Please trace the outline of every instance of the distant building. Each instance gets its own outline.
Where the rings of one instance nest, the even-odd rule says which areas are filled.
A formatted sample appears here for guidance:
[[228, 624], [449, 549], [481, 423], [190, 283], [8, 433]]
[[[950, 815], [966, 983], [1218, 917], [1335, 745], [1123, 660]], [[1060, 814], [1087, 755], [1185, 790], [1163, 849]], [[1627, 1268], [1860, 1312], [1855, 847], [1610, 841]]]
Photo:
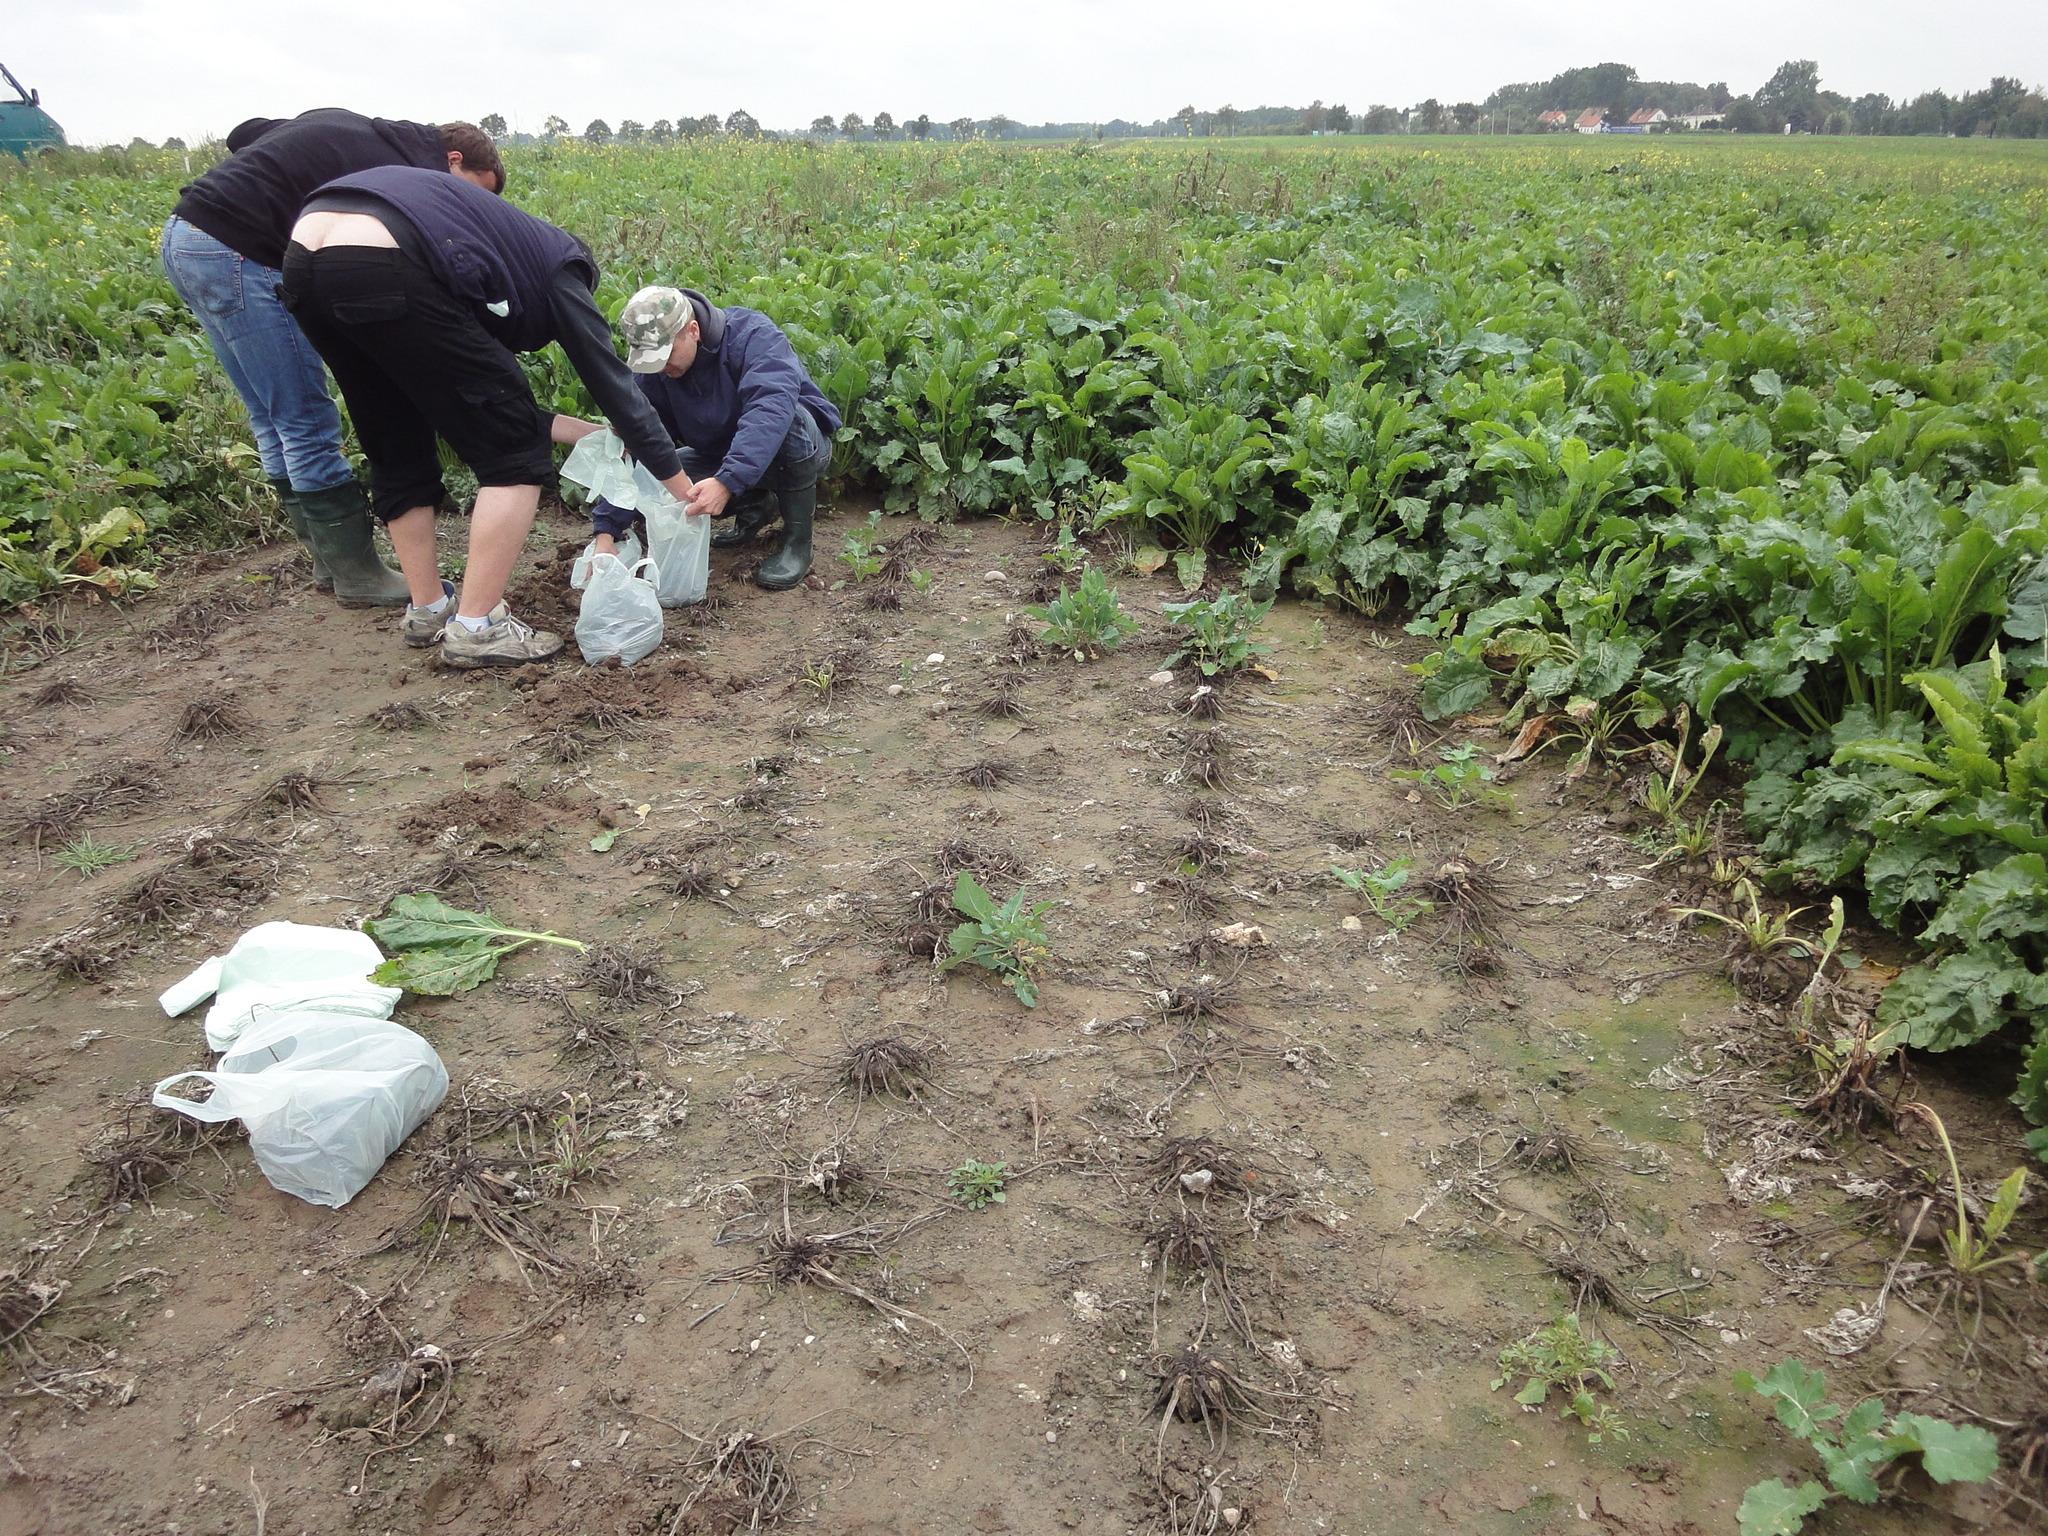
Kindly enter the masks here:
[[1717, 127], [1725, 121], [1725, 112], [1699, 112], [1678, 115], [1670, 120], [1689, 130], [1696, 130], [1707, 127]]
[[1541, 112], [1537, 118], [1538, 128], [1548, 131], [1561, 131], [1569, 124], [1570, 118], [1566, 111], [1553, 109]]
[[1665, 123], [1668, 115], [1660, 108], [1647, 107], [1638, 109], [1631, 114], [1627, 121], [1627, 127], [1646, 129]]
[[1604, 132], [1606, 125], [1606, 109], [1587, 109], [1581, 113], [1573, 123], [1574, 132], [1589, 134]]

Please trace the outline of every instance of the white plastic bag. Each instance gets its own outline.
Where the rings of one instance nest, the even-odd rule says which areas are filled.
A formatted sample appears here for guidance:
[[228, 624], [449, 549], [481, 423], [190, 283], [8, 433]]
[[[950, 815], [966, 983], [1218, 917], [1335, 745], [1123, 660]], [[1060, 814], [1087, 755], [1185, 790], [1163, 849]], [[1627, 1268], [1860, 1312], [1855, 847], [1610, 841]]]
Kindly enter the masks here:
[[624, 509], [635, 510], [634, 466], [628, 461], [623, 444], [616, 434], [607, 429], [585, 435], [571, 448], [560, 471], [560, 477], [583, 487], [595, 498], [601, 497]]
[[[578, 556], [572, 564], [570, 584], [572, 590], [581, 591], [587, 587], [591, 573], [593, 560], [598, 552], [592, 542]], [[636, 566], [646, 555], [636, 534], [629, 532], [617, 541], [616, 555], [629, 567]]]
[[643, 469], [635, 469], [638, 508], [648, 529], [649, 553], [658, 568], [657, 588], [661, 607], [679, 607], [703, 601], [708, 583], [711, 518], [687, 515], [682, 505]]
[[203, 1026], [210, 1049], [227, 1050], [258, 1012], [295, 1007], [387, 1020], [402, 997], [402, 989], [375, 984], [367, 978], [386, 958], [369, 936], [354, 930], [269, 921], [243, 933], [226, 956], [213, 958], [162, 994], [159, 1000], [167, 1016], [178, 1016], [212, 994], [215, 999]]
[[[259, 1168], [275, 1188], [321, 1206], [342, 1207], [358, 1193], [411, 1132], [439, 1106], [449, 1086], [446, 1069], [423, 1038], [391, 1021], [320, 1011], [293, 1009], [268, 1014], [249, 1028], [214, 1070], [176, 1074], [155, 1086], [152, 1103], [205, 1123], [242, 1119]], [[191, 1079], [212, 1085], [211, 1097], [200, 1103], [170, 1093], [172, 1086]]]
[[581, 601], [575, 635], [586, 662], [594, 664], [617, 657], [623, 665], [631, 665], [652, 652], [662, 641], [664, 621], [657, 592], [658, 568], [654, 561], [644, 559], [631, 568], [616, 556], [598, 553], [592, 559], [592, 572]]

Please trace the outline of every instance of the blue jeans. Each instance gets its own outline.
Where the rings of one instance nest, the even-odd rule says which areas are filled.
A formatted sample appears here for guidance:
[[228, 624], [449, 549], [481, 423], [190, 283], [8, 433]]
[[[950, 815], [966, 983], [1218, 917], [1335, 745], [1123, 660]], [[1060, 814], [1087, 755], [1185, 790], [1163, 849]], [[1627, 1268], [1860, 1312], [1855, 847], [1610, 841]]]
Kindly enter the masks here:
[[163, 265], [175, 291], [198, 319], [248, 414], [265, 476], [301, 491], [325, 490], [354, 479], [343, 452], [340, 414], [330, 396], [321, 359], [276, 296], [281, 273], [247, 259], [175, 215], [164, 227], [160, 248]]

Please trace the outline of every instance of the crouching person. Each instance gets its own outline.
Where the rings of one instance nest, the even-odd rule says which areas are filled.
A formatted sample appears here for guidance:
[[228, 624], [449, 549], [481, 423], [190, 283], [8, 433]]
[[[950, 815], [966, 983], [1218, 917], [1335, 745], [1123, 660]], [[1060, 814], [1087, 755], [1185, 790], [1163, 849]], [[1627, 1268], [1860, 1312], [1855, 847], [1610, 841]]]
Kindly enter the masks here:
[[[695, 290], [656, 286], [641, 289], [623, 307], [619, 326], [629, 346], [627, 364], [671, 439], [682, 447], [681, 465], [694, 482], [690, 511], [733, 520], [711, 539], [714, 548], [742, 547], [781, 518], [783, 536], [755, 573], [756, 584], [772, 591], [798, 586], [810, 570], [818, 482], [828, 467], [841, 417], [808, 374], [784, 333], [762, 313], [742, 307], [718, 308]], [[601, 501], [592, 508], [598, 536], [622, 532], [629, 518]]]
[[[393, 166], [330, 180], [307, 200], [285, 255], [281, 297], [335, 376], [369, 465], [374, 515], [384, 522], [410, 593], [401, 633], [408, 646], [440, 645], [443, 663], [464, 669], [542, 661], [562, 649], [561, 636], [532, 629], [509, 613], [503, 594], [554, 468], [551, 444], [573, 442], [594, 426], [538, 408], [516, 354], [557, 343], [632, 453], [674, 496], [687, 501], [692, 489], [668, 434], [614, 351], [609, 330], [592, 297], [598, 274], [588, 250], [575, 237], [457, 177]], [[439, 577], [435, 513], [445, 498], [437, 436], [473, 471], [479, 483], [461, 592]]]

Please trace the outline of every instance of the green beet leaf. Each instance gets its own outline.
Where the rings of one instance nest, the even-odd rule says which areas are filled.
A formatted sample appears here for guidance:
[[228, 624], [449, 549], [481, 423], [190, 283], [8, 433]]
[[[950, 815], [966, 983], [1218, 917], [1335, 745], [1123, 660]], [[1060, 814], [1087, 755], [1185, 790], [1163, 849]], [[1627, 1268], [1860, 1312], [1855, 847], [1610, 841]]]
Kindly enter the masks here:
[[477, 938], [488, 938], [505, 931], [488, 911], [479, 914], [454, 907], [433, 893], [402, 894], [393, 899], [387, 914], [364, 923], [365, 931], [386, 950], [404, 950]]
[[1899, 1413], [1894, 1419], [1888, 1448], [1896, 1454], [1918, 1452], [1927, 1475], [1936, 1483], [1984, 1482], [1998, 1471], [1997, 1439], [1989, 1431], [1975, 1425], [1959, 1425], [1913, 1413]]
[[371, 974], [372, 981], [427, 996], [449, 996], [472, 990], [495, 974], [500, 956], [516, 946], [501, 946], [487, 939], [470, 939], [465, 941], [405, 951], [384, 962]]
[[1781, 1480], [1774, 1479], [1751, 1486], [1737, 1510], [1740, 1536], [1794, 1536], [1803, 1528], [1805, 1517], [1819, 1509], [1826, 1502], [1827, 1492], [1819, 1483], [1807, 1481], [1795, 1489]]

